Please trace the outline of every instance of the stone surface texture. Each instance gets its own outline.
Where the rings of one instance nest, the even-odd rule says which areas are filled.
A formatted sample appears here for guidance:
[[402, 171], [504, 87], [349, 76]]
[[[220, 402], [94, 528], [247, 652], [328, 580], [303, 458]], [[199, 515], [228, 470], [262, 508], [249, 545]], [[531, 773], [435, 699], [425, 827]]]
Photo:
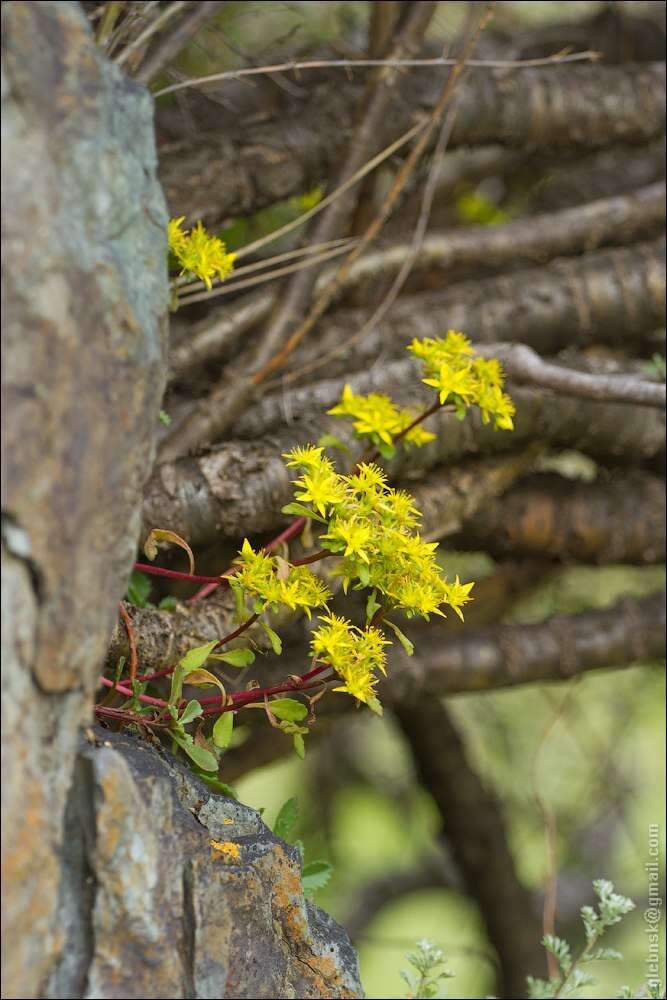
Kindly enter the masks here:
[[166, 752], [132, 736], [113, 734], [98, 728], [89, 733], [77, 761], [77, 776], [67, 808], [66, 843], [58, 908], [66, 940], [62, 956], [49, 985], [48, 996], [99, 998], [187, 997], [204, 998], [361, 997], [356, 956], [343, 929], [303, 897], [298, 850], [275, 838], [255, 811], [215, 793]]

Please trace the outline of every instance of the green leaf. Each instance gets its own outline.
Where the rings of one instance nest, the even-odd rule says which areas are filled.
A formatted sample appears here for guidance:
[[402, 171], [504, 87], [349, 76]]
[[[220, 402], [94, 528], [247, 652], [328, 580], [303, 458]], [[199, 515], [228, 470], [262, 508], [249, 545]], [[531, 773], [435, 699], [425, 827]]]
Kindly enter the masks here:
[[218, 768], [218, 761], [213, 753], [195, 744], [191, 736], [182, 732], [172, 731], [171, 734], [175, 741], [198, 767], [207, 772], [217, 772]]
[[288, 840], [289, 835], [294, 827], [298, 818], [299, 812], [299, 805], [296, 797], [291, 797], [281, 807], [276, 817], [273, 827], [274, 834], [281, 839]]
[[210, 655], [212, 651], [218, 643], [218, 639], [204, 645], [190, 649], [181, 660], [179, 664], [183, 671], [184, 676], [196, 669], [202, 667]]
[[213, 658], [227, 663], [232, 666], [241, 668], [249, 665], [255, 661], [255, 655], [252, 650], [246, 647], [215, 654]]
[[215, 746], [222, 750], [227, 749], [230, 743], [232, 737], [234, 720], [232, 711], [228, 711], [221, 714], [216, 721], [214, 726], [212, 735]]
[[184, 709], [178, 721], [181, 726], [185, 726], [201, 715], [203, 710], [201, 704], [196, 700], [190, 700]]
[[387, 619], [385, 619], [385, 624], [389, 626], [393, 630], [408, 656], [412, 656], [414, 652], [414, 645], [395, 624]]
[[130, 576], [126, 595], [128, 602], [139, 608], [145, 608], [151, 591], [152, 585], [149, 575], [133, 570]]
[[368, 700], [367, 704], [370, 710], [375, 714], [381, 717], [383, 716], [383, 709], [381, 703], [377, 697], [373, 697]]
[[394, 457], [396, 450], [395, 446], [388, 444], [384, 441], [378, 440], [376, 445], [379, 452], [382, 457], [388, 460]]
[[171, 423], [172, 419], [166, 411], [161, 409], [158, 416], [161, 423], [168, 427]]
[[305, 759], [305, 755], [306, 753], [304, 740], [302, 735], [298, 733], [293, 735], [293, 744], [295, 752], [301, 760]]
[[269, 639], [273, 650], [277, 655], [281, 655], [282, 651], [282, 641], [279, 635], [264, 622], [259, 622]]
[[308, 895], [319, 889], [324, 888], [330, 880], [333, 873], [333, 867], [329, 863], [322, 861], [313, 861], [304, 867], [302, 873], [302, 883], [304, 894]]
[[330, 447], [335, 448], [345, 453], [349, 453], [349, 448], [341, 439], [334, 435], [329, 433], [325, 433], [318, 440], [318, 446], [325, 448]]
[[173, 596], [167, 596], [162, 598], [158, 605], [158, 609], [167, 611], [172, 612], [176, 609], [177, 605], [177, 598]]
[[377, 595], [375, 590], [372, 590], [368, 598], [366, 608], [366, 618], [367, 622], [370, 622], [376, 612], [381, 606], [377, 600]]
[[358, 562], [355, 564], [355, 568], [360, 581], [363, 586], [367, 586], [370, 580], [370, 572], [369, 568], [364, 562]]
[[281, 508], [283, 514], [294, 514], [298, 516], [303, 516], [320, 522], [326, 525], [327, 521], [304, 505], [295, 501], [294, 501]]
[[275, 717], [279, 719], [291, 722], [299, 722], [306, 718], [308, 714], [308, 709], [304, 704], [294, 699], [286, 698], [279, 698], [268, 702], [268, 708]]
[[183, 684], [185, 678], [187, 674], [201, 667], [204, 662], [208, 659], [211, 651], [217, 644], [217, 639], [206, 645], [194, 648], [188, 651], [178, 664], [172, 675], [169, 702], [170, 705], [176, 705], [181, 700]]

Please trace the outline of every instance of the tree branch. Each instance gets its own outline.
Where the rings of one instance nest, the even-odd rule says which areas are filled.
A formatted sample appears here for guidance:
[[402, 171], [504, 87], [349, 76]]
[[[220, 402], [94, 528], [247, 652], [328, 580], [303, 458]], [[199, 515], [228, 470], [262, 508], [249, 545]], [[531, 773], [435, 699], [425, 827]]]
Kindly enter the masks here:
[[382, 684], [381, 697], [386, 703], [405, 705], [426, 698], [466, 692], [479, 692], [529, 683], [567, 680], [592, 670], [616, 668], [663, 660], [665, 656], [665, 593], [661, 592], [642, 599], [626, 598], [607, 609], [566, 616], [555, 616], [535, 625], [507, 625], [477, 630], [462, 630], [455, 640], [448, 640], [447, 646], [431, 644], [428, 650], [421, 646], [417, 663], [397, 652], [395, 659], [402, 661], [394, 669], [390, 678]]
[[629, 375], [607, 375], [582, 372], [544, 361], [534, 350], [524, 344], [497, 343], [479, 348], [480, 354], [497, 358], [503, 365], [509, 377], [516, 382], [545, 388], [570, 396], [606, 401], [635, 404], [665, 409], [667, 398], [666, 385]]
[[500, 996], [515, 997], [525, 994], [526, 975], [544, 975], [545, 955], [540, 945], [541, 929], [533, 908], [531, 895], [519, 880], [509, 846], [501, 807], [492, 791], [484, 785], [470, 763], [463, 739], [446, 708], [437, 699], [421, 700], [409, 708], [400, 705], [395, 708], [395, 714], [412, 751], [421, 783], [434, 799], [440, 813], [444, 833], [454, 861], [470, 894], [477, 903], [500, 964]]
[[[310, 188], [328, 176], [347, 145], [363, 89], [363, 81], [336, 79], [312, 84], [305, 98], [292, 98], [286, 112], [271, 122], [247, 122], [172, 144], [161, 154], [161, 176], [173, 215], [205, 219], [208, 226], [216, 226], [231, 216], [248, 214], [264, 206]], [[470, 76], [461, 92], [452, 146], [498, 142], [509, 147], [596, 148], [615, 142], [641, 143], [664, 132], [664, 63], [613, 66], [565, 65], [540, 69], [491, 71]], [[401, 78], [390, 110], [377, 133], [378, 145], [386, 145], [412, 125], [416, 115], [432, 113], [448, 71], [434, 70]]]
[[[293, 424], [286, 429], [275, 428], [281, 415], [271, 408], [274, 432], [254, 440], [232, 440], [197, 458], [183, 459], [158, 467], [145, 488], [143, 513], [145, 533], [152, 528], [170, 528], [195, 545], [279, 528], [282, 522], [281, 507], [291, 499], [290, 477], [280, 456], [295, 445], [316, 441], [325, 433], [333, 433], [348, 443], [353, 454], [359, 449], [345, 423], [338, 419], [320, 414], [301, 415], [295, 407]], [[469, 413], [463, 422], [444, 410], [429, 419], [428, 426], [438, 437], [424, 448], [397, 453], [387, 467], [394, 482], [405, 476], [413, 480], [439, 464], [454, 464], [468, 454], [491, 455], [516, 450], [537, 442], [548, 447], [564, 447], [581, 450], [600, 460], [634, 464], [663, 453], [665, 441], [665, 416], [658, 410], [558, 396], [525, 388], [509, 388], [517, 409], [514, 432], [495, 432], [490, 425], [483, 425], [477, 413]], [[384, 391], [402, 403], [417, 406], [433, 397], [418, 382], [414, 363], [409, 359], [348, 379], [355, 392]], [[318, 383], [320, 408], [331, 406], [339, 398], [342, 384], [338, 379]]]
[[349, 336], [362, 327], [369, 314], [367, 309], [340, 309], [319, 324], [317, 339], [303, 346], [292, 360], [292, 373], [285, 376], [288, 382], [309, 371], [321, 357], [327, 356], [327, 378], [367, 368], [381, 357], [383, 361], [401, 355], [404, 348], [414, 337], [441, 336], [443, 331], [452, 328], [464, 331], [474, 342], [519, 341], [544, 354], [595, 343], [626, 346], [665, 325], [665, 245], [663, 239], [557, 260], [545, 266], [523, 269], [494, 277], [478, 278], [446, 286], [441, 290], [403, 297], [394, 304], [379, 327], [370, 329], [358, 343]]
[[600, 564], [610, 563], [655, 564], [665, 560], [665, 480], [637, 470], [621, 472], [617, 470], [612, 474], [603, 474], [593, 483], [567, 480], [555, 474], [537, 474], [519, 482], [498, 498], [485, 503], [466, 521], [462, 530], [452, 544], [474, 550], [484, 550], [497, 557], [529, 555]]

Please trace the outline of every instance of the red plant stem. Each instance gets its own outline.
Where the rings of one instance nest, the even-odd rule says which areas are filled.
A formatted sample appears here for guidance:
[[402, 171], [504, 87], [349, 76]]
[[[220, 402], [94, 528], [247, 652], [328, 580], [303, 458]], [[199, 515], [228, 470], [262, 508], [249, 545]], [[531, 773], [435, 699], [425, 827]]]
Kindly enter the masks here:
[[137, 680], [142, 683], [145, 683], [153, 681], [163, 677], [169, 676], [176, 669], [176, 664], [163, 669], [154, 673], [145, 675], [137, 675]]
[[[271, 687], [251, 689], [250, 691], [230, 695], [232, 702], [224, 706], [208, 708], [204, 710], [201, 717], [217, 715], [230, 711], [237, 711], [252, 703], [259, 701], [271, 695], [295, 691], [311, 690], [320, 686], [321, 681], [315, 681], [310, 684], [303, 685], [291, 681]], [[200, 700], [201, 705], [204, 700]]]
[[118, 721], [133, 723], [152, 727], [165, 728], [168, 724], [159, 720], [148, 719], [143, 716], [139, 716], [131, 712], [102, 705], [95, 705], [94, 710], [95, 714], [100, 717], [104, 717]]
[[197, 583], [215, 584], [216, 587], [225, 581], [219, 576], [204, 576], [171, 570], [150, 564], [138, 563], [133, 564], [135, 570], [151, 575], [166, 577], [172, 579], [184, 580]]
[[236, 629], [218, 641], [215, 649], [236, 638], [244, 632], [259, 619], [259, 614], [256, 613], [243, 623]]
[[[100, 677], [100, 682], [103, 686], [114, 689], [119, 693], [129, 698], [133, 698], [133, 692], [122, 685], [116, 684], [112, 681], [104, 677]], [[162, 708], [167, 708], [167, 703], [166, 701], [142, 694], [137, 697], [141, 702]]]
[[[291, 679], [277, 686], [280, 690], [272, 688], [256, 688], [230, 694], [234, 707], [238, 707], [239, 702], [245, 703], [249, 701], [254, 701], [268, 695], [288, 691], [303, 691], [305, 686], [318, 675], [329, 669], [329, 664], [319, 664], [296, 680]], [[214, 705], [221, 700], [219, 694], [198, 699], [201, 705]]]
[[322, 549], [309, 556], [302, 558], [291, 563], [292, 566], [301, 566], [317, 562], [333, 554], [328, 549]]

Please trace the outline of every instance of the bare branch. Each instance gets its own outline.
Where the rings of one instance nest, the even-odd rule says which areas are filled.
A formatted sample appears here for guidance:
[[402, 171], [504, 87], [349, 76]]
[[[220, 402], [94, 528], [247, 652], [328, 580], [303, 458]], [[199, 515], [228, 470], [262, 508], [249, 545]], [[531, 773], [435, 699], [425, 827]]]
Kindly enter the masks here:
[[148, 53], [134, 76], [138, 82], [147, 85], [155, 79], [159, 74], [206, 22], [218, 12], [222, 6], [221, 0], [201, 0], [194, 4], [188, 4], [185, 12], [175, 26], [165, 32]]
[[402, 355], [405, 346], [415, 337], [437, 337], [450, 328], [464, 331], [475, 342], [519, 341], [542, 353], [554, 353], [563, 348], [597, 343], [624, 346], [664, 326], [666, 291], [664, 238], [655, 241], [611, 250], [602, 250], [573, 259], [564, 258], [542, 267], [529, 268], [498, 276], [461, 282], [437, 291], [400, 298], [389, 311], [381, 326], [372, 328], [359, 343], [353, 342], [342, 356], [337, 351], [365, 322], [369, 311], [358, 309], [338, 310], [320, 322], [317, 339], [304, 345], [293, 359], [293, 371], [308, 370], [320, 356], [327, 355], [327, 377], [367, 369], [380, 358], [384, 361]]
[[520, 383], [546, 388], [566, 395], [597, 400], [635, 404], [665, 409], [667, 400], [666, 385], [629, 375], [606, 375], [585, 373], [544, 361], [532, 348], [522, 344], [499, 343], [492, 345], [482, 345], [479, 349], [480, 354], [494, 357], [501, 361], [510, 379]]
[[535, 914], [530, 893], [520, 882], [509, 846], [501, 808], [492, 791], [482, 781], [470, 763], [464, 742], [447, 709], [436, 699], [422, 700], [409, 708], [398, 704], [395, 710], [400, 726], [410, 746], [421, 782], [437, 804], [451, 854], [468, 890], [479, 906], [489, 937], [498, 955], [501, 977], [500, 996], [523, 996], [527, 974], [540, 975], [544, 973], [545, 959], [540, 944], [540, 924]]
[[485, 503], [466, 521], [462, 531], [453, 544], [503, 557], [523, 555], [599, 563], [653, 564], [663, 562], [665, 557], [665, 480], [637, 470], [615, 470], [609, 474], [602, 473], [594, 483], [566, 480], [555, 474], [537, 474], [519, 482], [498, 498]]
[[428, 651], [422, 643], [417, 663], [395, 652], [401, 666], [395, 666], [390, 680], [382, 683], [382, 699], [401, 705], [448, 694], [492, 690], [521, 684], [565, 680], [593, 670], [627, 667], [631, 665], [655, 663], [665, 658], [665, 593], [661, 592], [643, 599], [625, 598], [608, 609], [573, 615], [556, 616], [534, 625], [507, 625], [477, 630], [462, 630], [454, 640], [436, 644], [432, 639]]

